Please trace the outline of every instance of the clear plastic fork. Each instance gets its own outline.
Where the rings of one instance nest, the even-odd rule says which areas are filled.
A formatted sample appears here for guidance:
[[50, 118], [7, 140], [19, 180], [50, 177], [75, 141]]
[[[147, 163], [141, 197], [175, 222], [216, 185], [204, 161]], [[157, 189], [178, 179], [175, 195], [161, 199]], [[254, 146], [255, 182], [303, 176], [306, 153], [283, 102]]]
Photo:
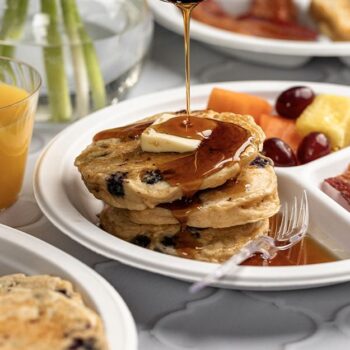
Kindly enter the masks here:
[[236, 266], [240, 264], [256, 253], [260, 253], [263, 259], [273, 259], [279, 251], [290, 249], [293, 246], [302, 240], [307, 232], [309, 221], [309, 211], [307, 193], [304, 191], [300, 199], [294, 198], [291, 203], [284, 203], [281, 207], [279, 215], [279, 219], [272, 220], [269, 236], [262, 236], [248, 243], [237, 253], [201, 280], [193, 284], [190, 288], [190, 293], [195, 293], [212, 284], [217, 282], [227, 274]]

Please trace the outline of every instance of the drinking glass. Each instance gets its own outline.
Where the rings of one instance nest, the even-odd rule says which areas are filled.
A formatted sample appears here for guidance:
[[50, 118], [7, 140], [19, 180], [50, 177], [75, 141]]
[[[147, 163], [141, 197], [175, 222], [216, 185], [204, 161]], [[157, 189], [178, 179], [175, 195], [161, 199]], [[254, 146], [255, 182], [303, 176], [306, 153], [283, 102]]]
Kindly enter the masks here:
[[22, 186], [27, 156], [32, 134], [35, 112], [37, 104], [39, 89], [41, 85], [41, 79], [39, 73], [32, 67], [22, 62], [11, 59], [0, 57], [0, 210], [7, 208], [13, 204], [17, 199]]

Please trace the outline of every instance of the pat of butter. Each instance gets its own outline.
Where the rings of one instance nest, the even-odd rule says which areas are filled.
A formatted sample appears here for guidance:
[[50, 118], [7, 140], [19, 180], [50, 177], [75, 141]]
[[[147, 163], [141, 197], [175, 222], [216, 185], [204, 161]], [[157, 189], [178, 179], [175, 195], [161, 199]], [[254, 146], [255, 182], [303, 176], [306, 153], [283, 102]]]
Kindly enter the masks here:
[[181, 137], [169, 134], [157, 132], [152, 126], [153, 125], [161, 124], [170, 119], [176, 117], [176, 115], [168, 114], [164, 114], [155, 121], [155, 122], [142, 133], [141, 138], [141, 147], [144, 152], [154, 152], [152, 153], [171, 152], [184, 153], [193, 151], [197, 149], [201, 142], [201, 140], [191, 139]]

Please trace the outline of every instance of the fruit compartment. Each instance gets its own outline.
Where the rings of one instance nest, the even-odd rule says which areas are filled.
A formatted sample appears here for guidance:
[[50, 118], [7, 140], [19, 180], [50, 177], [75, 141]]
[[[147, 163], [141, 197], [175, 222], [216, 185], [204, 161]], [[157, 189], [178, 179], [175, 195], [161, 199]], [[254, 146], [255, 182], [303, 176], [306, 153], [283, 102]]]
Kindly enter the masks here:
[[321, 185], [324, 179], [341, 174], [347, 167], [350, 163], [350, 147], [342, 150], [302, 166], [291, 168], [277, 168], [276, 172], [278, 176], [279, 192], [282, 204], [285, 201], [290, 202], [294, 196], [299, 197], [304, 189], [307, 191], [309, 203], [310, 215], [310, 228], [309, 232], [311, 236], [334, 252], [341, 258], [350, 258], [350, 241], [349, 237], [350, 227], [350, 213], [341, 206], [321, 190]]

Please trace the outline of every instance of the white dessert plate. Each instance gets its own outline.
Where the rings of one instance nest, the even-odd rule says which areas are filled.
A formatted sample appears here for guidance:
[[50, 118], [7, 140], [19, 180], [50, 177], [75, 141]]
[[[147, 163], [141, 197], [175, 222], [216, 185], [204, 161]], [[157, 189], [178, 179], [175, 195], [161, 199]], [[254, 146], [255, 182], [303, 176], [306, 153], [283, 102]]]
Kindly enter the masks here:
[[58, 276], [72, 282], [76, 289], [82, 294], [84, 301], [100, 315], [103, 320], [110, 349], [137, 350], [137, 336], [135, 324], [128, 308], [120, 296], [111, 285], [91, 269], [76, 259], [56, 248], [30, 235], [0, 224], [0, 276], [15, 273], [24, 273], [29, 275], [38, 274], [48, 274]]
[[[185, 92], [183, 88], [143, 96], [126, 101], [99, 111], [77, 122], [58, 135], [47, 147], [39, 159], [35, 169], [34, 185], [37, 202], [50, 221], [70, 237], [96, 252], [129, 265], [142, 269], [188, 281], [196, 281], [218, 265], [170, 256], [142, 248], [119, 239], [105, 232], [97, 226], [97, 215], [102, 208], [102, 203], [94, 198], [86, 189], [78, 171], [73, 165], [75, 157], [90, 143], [94, 134], [101, 130], [127, 124], [160, 112], [183, 109]], [[312, 224], [311, 234], [343, 257], [350, 257], [350, 213], [341, 207], [320, 190], [320, 184], [324, 178], [338, 174], [346, 168], [350, 161], [350, 147], [303, 166], [277, 169], [280, 196], [282, 200], [290, 200], [305, 188], [309, 196]], [[303, 266], [281, 267], [257, 267], [241, 266], [217, 284], [221, 287], [262, 290], [305, 288], [336, 283], [350, 280], [350, 259], [336, 262]], [[262, 96], [272, 102], [280, 92], [294, 85], [308, 85], [318, 93], [330, 93], [350, 96], [350, 88], [345, 86], [302, 82], [286, 82], [261, 81], [251, 82], [220, 83], [194, 86], [192, 90], [192, 109], [205, 108], [210, 91], [216, 86]]]
[[[305, 63], [311, 58], [315, 56], [332, 57], [340, 57], [347, 65], [350, 61], [347, 56], [350, 56], [350, 42], [334, 42], [325, 37], [320, 35], [318, 40], [314, 42], [301, 41], [279, 40], [249, 36], [231, 32], [207, 25], [196, 20], [192, 20], [191, 25], [191, 38], [211, 45], [232, 55], [256, 62], [279, 66], [292, 67], [299, 66]], [[179, 34], [183, 34], [183, 22], [181, 14], [176, 7], [171, 4], [163, 2], [159, 0], [148, 0], [156, 19], [162, 26]], [[228, 12], [234, 14], [243, 13], [248, 6], [248, 0], [217, 0]], [[308, 17], [307, 10], [311, 0], [294, 0], [298, 8], [302, 22], [313, 25]]]

